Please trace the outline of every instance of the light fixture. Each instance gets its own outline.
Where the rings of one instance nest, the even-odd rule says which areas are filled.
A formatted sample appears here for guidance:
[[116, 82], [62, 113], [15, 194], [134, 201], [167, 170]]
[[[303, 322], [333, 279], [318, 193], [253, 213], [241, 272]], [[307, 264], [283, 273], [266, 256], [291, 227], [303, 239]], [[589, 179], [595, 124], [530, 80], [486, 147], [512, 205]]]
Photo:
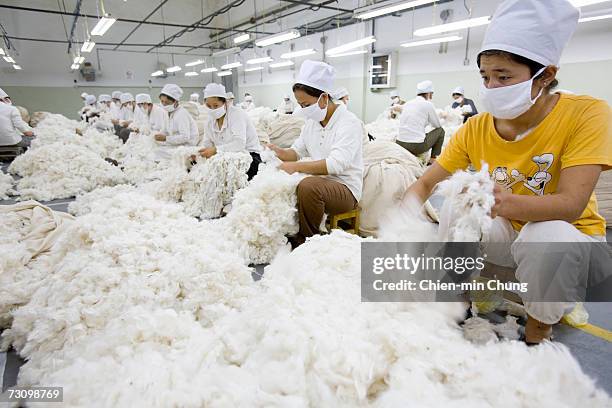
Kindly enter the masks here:
[[6, 62], [11, 63], [15, 63], [15, 60], [11, 57], [7, 55], [8, 56], [4, 56], [3, 58]]
[[20, 65], [14, 64], [13, 67], [15, 70], [21, 70], [22, 68]]
[[452, 35], [454, 36], [449, 36], [429, 39], [425, 40], [417, 41], [413, 41], [400, 44], [400, 46], [408, 48], [411, 47], [415, 47], [433, 44], [437, 44], [442, 43], [457, 41], [461, 40], [463, 37], [456, 35]]
[[181, 67], [177, 65], [177, 66], [170, 67], [165, 70], [169, 73], [173, 73], [176, 72], [181, 71], [182, 68]]
[[6, 55], [4, 50], [2, 50], [4, 49], [0, 47], [0, 56], [2, 56]]
[[88, 53], [92, 51], [96, 43], [88, 40], [83, 43], [81, 50], [81, 52]]
[[310, 55], [315, 54], [317, 51], [314, 49], [307, 49], [303, 50], [297, 51], [281, 54], [280, 58], [283, 59], [289, 59]]
[[152, 73], [151, 74], [152, 77], [162, 76], [164, 73], [164, 71], [162, 70], [158, 70]]
[[78, 56], [78, 55], [74, 58], [73, 63], [78, 64], [79, 64], [79, 65], [83, 63], [85, 59], [83, 56]]
[[192, 71], [188, 72], [186, 72], [185, 75], [187, 77], [191, 77], [200, 75], [196, 72]]
[[355, 55], [364, 54], [368, 52], [367, 50], [357, 50], [355, 51], [354, 51], [342, 53], [330, 55], [328, 56], [331, 58], [341, 57]]
[[228, 70], [242, 66], [243, 65], [239, 62], [232, 62], [234, 63], [229, 63], [221, 66], [221, 69], [224, 70]]
[[414, 31], [414, 36], [425, 36], [463, 29], [485, 25], [490, 24], [490, 16], [477, 17], [479, 18], [468, 19], [450, 23], [439, 25], [423, 28]]
[[74, 62], [71, 66], [71, 69], [74, 70], [78, 70], [80, 67], [80, 65], [75, 63]]
[[285, 61], [276, 63], [269, 64], [270, 69], [271, 68], [277, 68], [289, 66], [294, 65], [294, 62], [292, 61]]
[[595, 21], [601, 20], [608, 19], [612, 18], [612, 14], [604, 14], [606, 15], [601, 15], [589, 17], [580, 18], [579, 20], [579, 24], [580, 23]]
[[246, 63], [250, 65], [264, 63], [268, 62], [272, 62], [274, 60], [270, 57], [261, 57], [263, 58], [258, 58], [247, 60], [247, 62]]
[[248, 41], [251, 40], [251, 35], [247, 33], [246, 33], [233, 38], [235, 39], [233, 39], [234, 44], [240, 44]]
[[378, 8], [374, 8], [370, 7], [355, 10], [354, 15], [355, 18], [363, 19], [363, 20], [372, 18], [401, 11], [407, 9], [424, 5], [433, 3], [437, 0], [413, 0], [395, 4], [390, 6]]
[[116, 19], [112, 18], [107, 14], [100, 19], [94, 27], [91, 32], [92, 37], [93, 36], [101, 36], [105, 34], [111, 26], [115, 23]]
[[205, 61], [201, 59], [197, 59], [199, 60], [192, 61], [185, 64], [186, 67], [191, 67], [203, 64]]
[[592, 5], [606, 2], [611, 0], [570, 0], [571, 3], [576, 7], [583, 7]]
[[240, 52], [240, 47], [234, 47], [232, 48], [226, 49], [219, 51], [216, 52], [212, 54], [212, 57], [219, 57], [223, 56], [230, 55]]
[[272, 35], [256, 41], [255, 44], [260, 47], [263, 47], [271, 45], [298, 38], [301, 36], [300, 32], [294, 29], [287, 32]]
[[347, 43], [343, 45], [327, 50], [326, 53], [327, 56], [331, 56], [335, 54], [341, 54], [346, 52], [352, 49], [361, 47], [362, 46], [370, 44], [375, 42], [376, 40], [374, 36], [370, 36], [359, 40]]
[[232, 75], [232, 71], [230, 70], [226, 70], [228, 71], [221, 71], [217, 73], [217, 76], [220, 77], [231, 75]]
[[262, 70], [265, 68], [262, 66], [256, 66], [258, 67], [253, 67], [244, 69], [245, 72], [249, 72]]
[[374, 69], [381, 69], [384, 67], [381, 65], [374, 65], [371, 67], [374, 71]]
[[205, 68], [199, 71], [202, 73], [209, 73], [218, 71], [217, 68], [213, 67], [207, 67], [209, 68]]

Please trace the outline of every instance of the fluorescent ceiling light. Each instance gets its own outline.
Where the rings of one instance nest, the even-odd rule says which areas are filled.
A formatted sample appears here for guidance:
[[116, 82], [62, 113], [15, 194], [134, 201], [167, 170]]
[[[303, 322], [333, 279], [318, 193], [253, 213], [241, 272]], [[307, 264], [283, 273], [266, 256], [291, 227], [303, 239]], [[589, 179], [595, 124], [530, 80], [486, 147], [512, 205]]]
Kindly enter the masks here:
[[341, 57], [355, 55], [364, 54], [368, 52], [367, 50], [356, 50], [358, 51], [354, 51], [336, 54], [330, 55], [328, 56], [331, 58]]
[[217, 68], [213, 67], [207, 67], [209, 68], [205, 68], [199, 71], [202, 73], [209, 73], [218, 71]]
[[78, 64], [72, 64], [71, 67], [72, 70], [78, 70], [80, 67], [80, 65]]
[[239, 62], [232, 62], [234, 63], [229, 63], [221, 66], [221, 69], [224, 70], [228, 70], [242, 66], [243, 65]]
[[192, 61], [188, 63], [185, 64], [186, 67], [190, 67], [200, 65], [204, 63], [205, 61], [201, 59], [197, 59], [199, 60]]
[[73, 61], [76, 64], [81, 64], [84, 62], [85, 58], [82, 56], [76, 56]]
[[240, 44], [249, 41], [251, 38], [250, 34], [246, 33], [233, 38], [234, 45], [235, 44]]
[[181, 71], [182, 68], [179, 66], [174, 66], [166, 69], [167, 72], [170, 73]]
[[88, 53], [92, 51], [95, 45], [95, 42], [89, 41], [87, 41], [83, 43], [81, 50], [81, 52]]
[[292, 61], [285, 61], [281, 62], [269, 64], [269, 67], [273, 68], [277, 68], [289, 66], [294, 65], [294, 62]]
[[301, 36], [300, 32], [294, 29], [287, 32], [272, 35], [256, 41], [255, 44], [260, 47], [263, 47], [297, 38]]
[[2, 50], [4, 49], [0, 47], [0, 56], [2, 56], [6, 55], [4, 50]]
[[377, 17], [383, 15], [389, 14], [407, 9], [424, 5], [433, 3], [437, 0], [414, 0], [412, 1], [407, 1], [388, 6], [387, 7], [375, 8], [373, 9], [370, 7], [366, 9], [356, 10], [354, 17], [361, 19], [367, 19]]
[[21, 70], [22, 68], [20, 65], [14, 64], [13, 67], [15, 70]]
[[425, 40], [408, 42], [400, 44], [400, 46], [408, 48], [411, 47], [415, 47], [433, 44], [436, 44], [449, 42], [458, 41], [462, 39], [462, 37], [457, 35], [452, 35], [454, 36], [449, 36], [429, 39]]
[[226, 71], [221, 71], [217, 73], [217, 76], [221, 77], [225, 76], [232, 75], [232, 71], [230, 70]]
[[159, 70], [157, 71], [156, 71], [152, 73], [151, 74], [152, 77], [162, 76], [164, 73], [164, 71], [163, 70]]
[[315, 54], [317, 51], [314, 49], [307, 49], [303, 50], [297, 51], [281, 54], [280, 58], [283, 59], [289, 59], [310, 55]]
[[7, 55], [8, 56], [4, 56], [3, 58], [6, 62], [11, 63], [15, 63], [15, 60], [11, 57]]
[[100, 36], [104, 35], [109, 28], [115, 23], [116, 19], [112, 18], [108, 16], [105, 16], [100, 19], [92, 30], [90, 35], [96, 36]]
[[192, 71], [188, 72], [186, 72], [185, 75], [187, 77], [191, 77], [200, 75], [196, 72]]
[[248, 60], [246, 63], [250, 65], [262, 63], [271, 62], [274, 60], [270, 57], [264, 57], [262, 58], [257, 58]]
[[331, 56], [335, 54], [341, 54], [352, 49], [361, 47], [375, 42], [376, 40], [373, 35], [359, 40], [347, 43], [343, 45], [333, 48], [332, 48], [325, 52], [327, 56]]
[[234, 54], [240, 52], [240, 47], [235, 47], [227, 49], [226, 49], [212, 53], [212, 57], [219, 57]]
[[419, 29], [413, 32], [415, 36], [425, 36], [463, 29], [485, 25], [489, 24], [490, 20], [490, 16], [484, 16], [482, 17], [458, 21], [456, 22], [433, 26]]
[[262, 66], [259, 66], [255, 67], [247, 68], [243, 71], [248, 72], [263, 70], [265, 68]]
[[608, 19], [612, 18], [612, 14], [605, 14], [607, 15], [603, 15], [588, 17], [580, 18], [579, 20], [579, 24], [580, 23], [595, 21], [601, 20]]
[[576, 7], [583, 7], [592, 5], [606, 2], [611, 0], [570, 0], [571, 3]]

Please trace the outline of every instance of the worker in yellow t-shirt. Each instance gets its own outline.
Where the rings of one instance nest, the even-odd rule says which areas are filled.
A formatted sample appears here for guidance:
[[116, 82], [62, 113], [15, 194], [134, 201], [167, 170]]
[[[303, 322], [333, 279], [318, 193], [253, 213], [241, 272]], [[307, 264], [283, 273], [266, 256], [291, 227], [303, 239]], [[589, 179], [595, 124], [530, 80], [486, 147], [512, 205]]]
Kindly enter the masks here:
[[[495, 182], [495, 204], [492, 210], [494, 222], [488, 238], [489, 242], [506, 243], [505, 249], [488, 260], [493, 263], [516, 268], [516, 278], [530, 288], [542, 288], [561, 277], [562, 285], [577, 287], [579, 279], [587, 275], [589, 284], [593, 279], [589, 267], [589, 255], [581, 251], [580, 245], [605, 241], [605, 220], [598, 214], [596, 201], [593, 191], [601, 172], [612, 168], [612, 111], [606, 102], [588, 96], [562, 95], [550, 91], [557, 85], [558, 65], [563, 49], [574, 32], [579, 16], [578, 10], [567, 0], [506, 0], [498, 8], [489, 27], [477, 60], [483, 81], [479, 99], [487, 112], [470, 118], [451, 140], [437, 161], [406, 193], [425, 201], [436, 185], [456, 171], [471, 165], [478, 170], [486, 163]], [[525, 333], [526, 343], [538, 343], [551, 337], [553, 325], [572, 309], [575, 303], [566, 301], [535, 301], [523, 298], [528, 317]], [[551, 242], [570, 242], [571, 247], [556, 253]]]

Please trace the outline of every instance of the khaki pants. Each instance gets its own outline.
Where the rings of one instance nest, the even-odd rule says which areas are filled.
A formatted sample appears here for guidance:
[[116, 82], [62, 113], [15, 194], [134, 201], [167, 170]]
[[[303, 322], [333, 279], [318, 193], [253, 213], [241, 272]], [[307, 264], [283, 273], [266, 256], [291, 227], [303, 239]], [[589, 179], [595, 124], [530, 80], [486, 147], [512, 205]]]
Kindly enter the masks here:
[[422, 143], [409, 143], [400, 141], [396, 141], [396, 143], [404, 148], [414, 155], [417, 156], [422, 154], [432, 149], [431, 157], [435, 158], [439, 156], [442, 150], [443, 144], [444, 142], [445, 132], [443, 128], [437, 128], [427, 133], [425, 138]]
[[305, 239], [318, 233], [321, 222], [325, 214], [333, 215], [338, 214], [352, 210], [356, 208], [357, 202], [348, 187], [341, 183], [324, 177], [312, 176], [304, 179], [298, 184], [297, 191], [297, 201], [299, 220], [299, 231], [297, 239], [299, 244], [303, 243]]

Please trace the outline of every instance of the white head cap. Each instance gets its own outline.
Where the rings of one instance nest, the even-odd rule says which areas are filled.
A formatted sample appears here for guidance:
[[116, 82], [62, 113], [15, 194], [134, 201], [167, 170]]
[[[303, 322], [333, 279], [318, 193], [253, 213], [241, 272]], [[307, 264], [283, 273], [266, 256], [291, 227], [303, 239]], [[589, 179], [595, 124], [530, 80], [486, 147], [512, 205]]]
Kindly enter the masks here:
[[251, 95], [247, 95], [246, 97], [245, 95], [245, 101], [250, 102], [254, 101], [253, 100], [252, 96]]
[[95, 95], [86, 95], [85, 100], [86, 104], [91, 105], [95, 104], [96, 103], [96, 99]]
[[499, 50], [509, 52], [529, 59], [546, 66], [559, 64], [562, 52], [575, 30], [579, 20], [579, 11], [567, 0], [505, 0], [497, 9], [487, 30], [480, 52], [490, 50]]
[[340, 99], [346, 96], [349, 96], [348, 90], [346, 88], [342, 87], [335, 91], [334, 98], [336, 99]]
[[0, 90], [0, 99], [4, 99], [4, 98], [8, 97], [8, 93], [7, 95], [6, 93], [1, 87]]
[[460, 86], [458, 86], [452, 91], [452, 95], [457, 94], [464, 95], [464, 88]]
[[227, 92], [226, 97], [228, 99], [235, 99], [233, 92]]
[[193, 102], [198, 102], [199, 100], [199, 94], [197, 93], [192, 93], [190, 96], [190, 101]]
[[131, 93], [122, 93], [120, 97], [120, 100], [121, 104], [122, 104], [129, 102], [133, 102], [134, 101], [134, 97], [133, 96]]
[[204, 98], [214, 97], [227, 98], [227, 94], [225, 88], [222, 84], [212, 83], [208, 83], [210, 84], [207, 84], [204, 90]]
[[82, 92], [80, 96], [83, 100], [84, 99], [88, 96], [88, 94], [84, 92], [83, 93]]
[[434, 92], [433, 83], [432, 81], [428, 80], [421, 82], [417, 84], [416, 91], [417, 89], [417, 94], [430, 93]]
[[113, 91], [111, 95], [112, 95], [112, 99], [120, 99], [122, 92], [120, 91]]
[[335, 76], [335, 69], [331, 66], [323, 62], [310, 60], [307, 60], [302, 63], [296, 82], [297, 83], [309, 86], [329, 94], [333, 94], [333, 87]]
[[165, 84], [160, 93], [161, 94], [168, 96], [172, 98], [177, 101], [179, 101], [183, 95], [183, 91], [178, 85], [174, 84]]
[[141, 93], [136, 95], [135, 100], [137, 104], [146, 103], [152, 103], [152, 100], [150, 95], [149, 94]]
[[101, 102], [110, 102], [111, 100], [111, 95], [105, 94], [100, 94], [98, 97], [98, 101]]
[[390, 92], [390, 98], [400, 97], [399, 96], [399, 92], [396, 90], [394, 90]]

